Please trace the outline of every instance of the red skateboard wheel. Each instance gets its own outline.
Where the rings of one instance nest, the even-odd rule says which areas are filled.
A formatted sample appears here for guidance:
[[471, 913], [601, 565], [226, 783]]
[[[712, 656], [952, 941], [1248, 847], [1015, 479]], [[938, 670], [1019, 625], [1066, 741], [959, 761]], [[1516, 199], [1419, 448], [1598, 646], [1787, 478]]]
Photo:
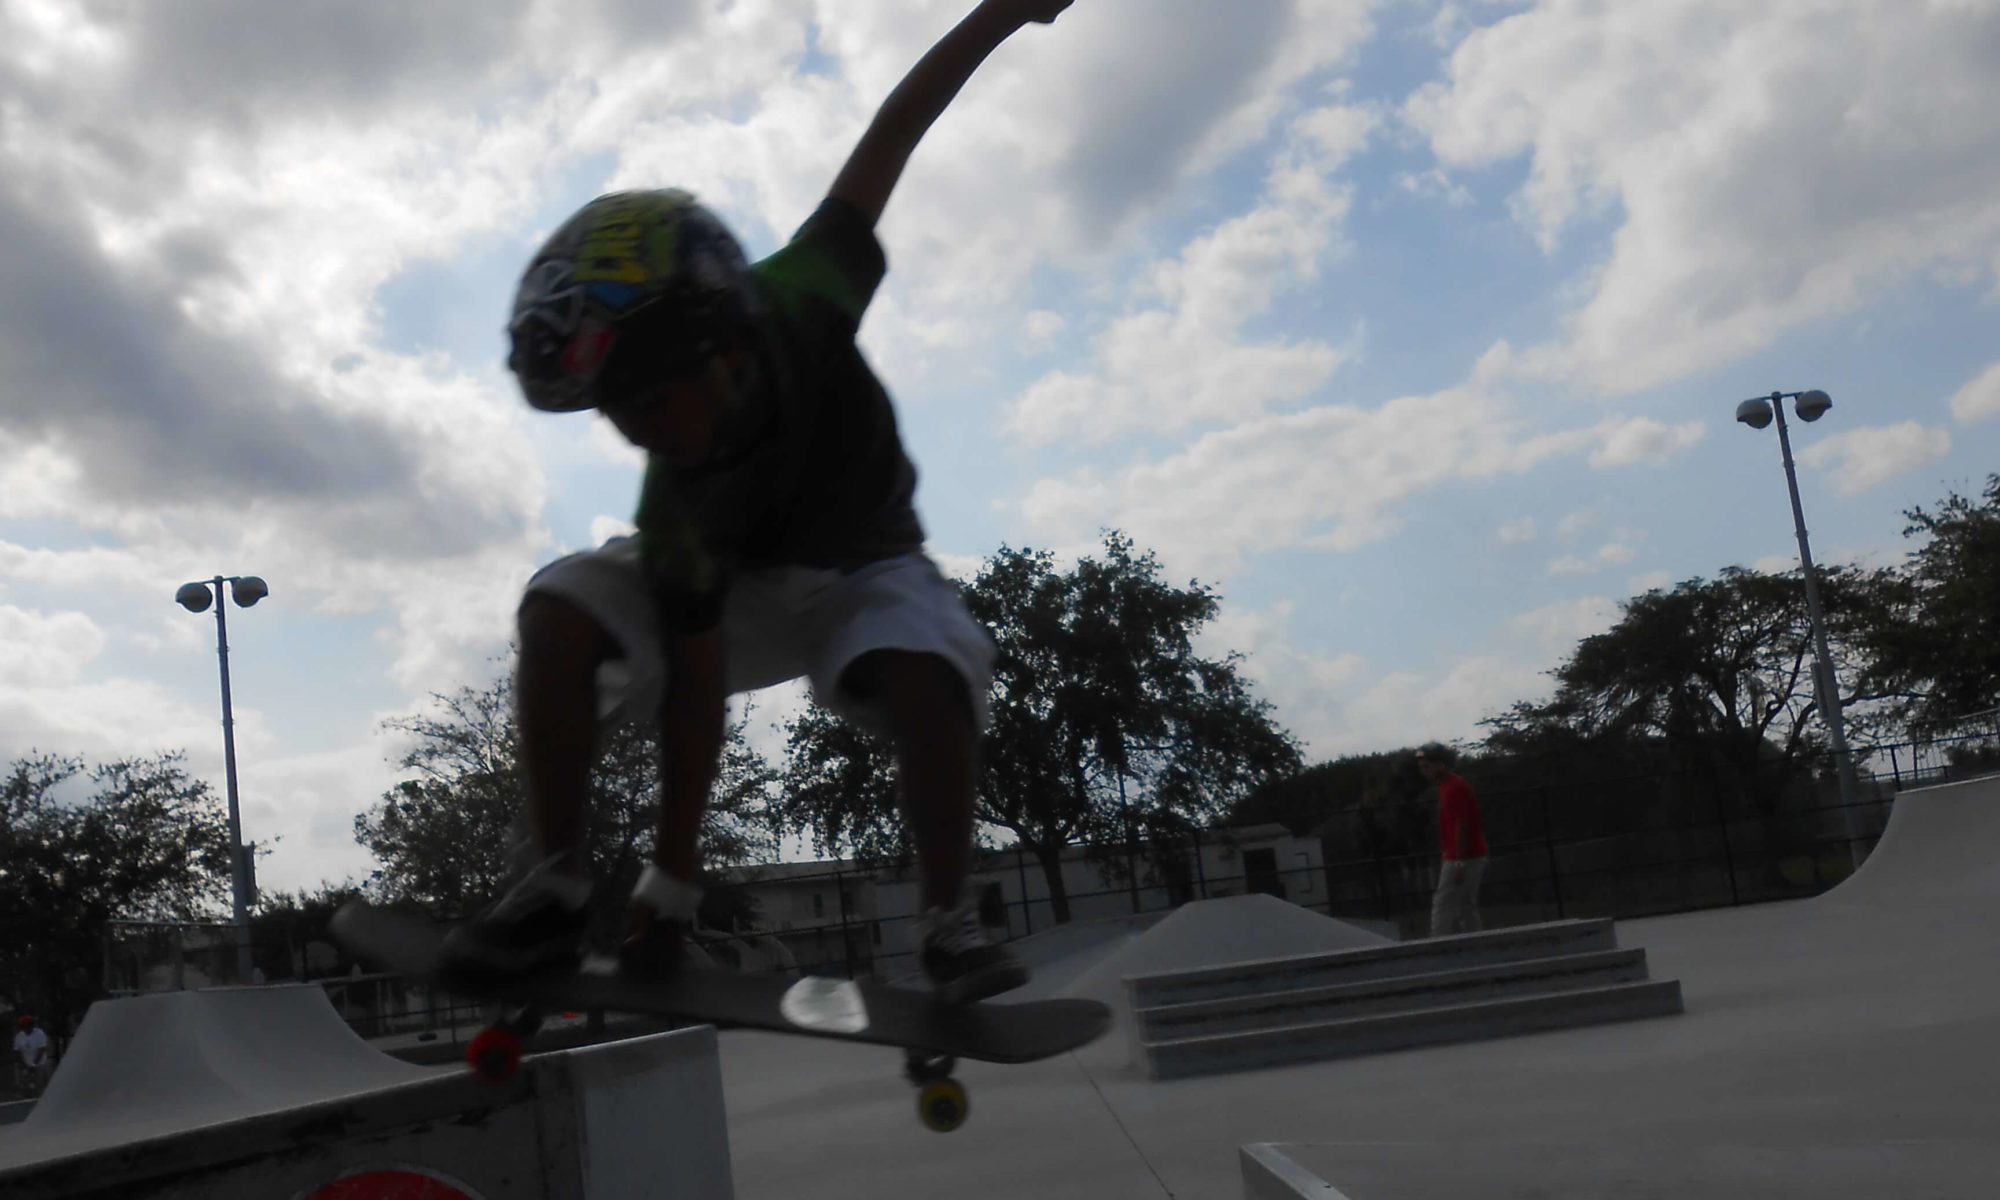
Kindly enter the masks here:
[[467, 1047], [466, 1060], [473, 1073], [490, 1082], [501, 1083], [511, 1080], [518, 1071], [523, 1049], [520, 1037], [511, 1030], [501, 1027], [488, 1027], [475, 1036]]

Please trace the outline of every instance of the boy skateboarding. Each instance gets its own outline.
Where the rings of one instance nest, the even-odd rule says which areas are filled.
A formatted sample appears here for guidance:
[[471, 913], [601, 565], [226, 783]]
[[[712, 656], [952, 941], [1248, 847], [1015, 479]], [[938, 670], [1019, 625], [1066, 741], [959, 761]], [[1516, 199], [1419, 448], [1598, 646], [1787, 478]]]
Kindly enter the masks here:
[[893, 743], [902, 805], [922, 866], [921, 965], [941, 998], [972, 1002], [1025, 983], [1025, 968], [989, 938], [961, 894], [971, 855], [976, 743], [985, 718], [993, 645], [928, 558], [913, 503], [915, 480], [887, 394], [855, 347], [855, 331], [886, 267], [873, 230], [914, 147], [986, 56], [1025, 24], [1053, 22], [1071, 0], [983, 0], [892, 90], [815, 211], [785, 247], [752, 266], [722, 224], [684, 191], [623, 192], [593, 199], [548, 238], [523, 275], [510, 324], [510, 366], [532, 407], [553, 413], [596, 409], [649, 457], [632, 535], [547, 565], [531, 579], [519, 610], [518, 718], [532, 827], [542, 861], [488, 911], [445, 939], [440, 968], [459, 977], [508, 978], [575, 963], [592, 883], [583, 855], [584, 801], [600, 721], [659, 721], [661, 804], [653, 856], [631, 896], [632, 932], [619, 952], [620, 971], [645, 979], [671, 976], [699, 902], [697, 833], [723, 745], [726, 697], [804, 676], [820, 703]]

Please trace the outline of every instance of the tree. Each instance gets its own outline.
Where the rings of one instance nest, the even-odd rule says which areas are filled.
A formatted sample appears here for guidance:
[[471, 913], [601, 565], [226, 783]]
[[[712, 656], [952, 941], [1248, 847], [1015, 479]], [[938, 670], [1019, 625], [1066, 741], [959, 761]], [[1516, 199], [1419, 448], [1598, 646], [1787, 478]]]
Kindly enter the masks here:
[[366, 895], [365, 885], [352, 879], [339, 883], [324, 882], [314, 889], [295, 892], [276, 891], [261, 894], [250, 918], [254, 961], [269, 982], [287, 979], [303, 980], [344, 973], [353, 964], [329, 932], [332, 917], [345, 902]]
[[[1256, 785], [1298, 767], [1298, 749], [1240, 677], [1240, 655], [1206, 658], [1194, 652], [1194, 638], [1219, 610], [1214, 592], [1197, 582], [1178, 588], [1161, 579], [1158, 561], [1118, 533], [1105, 535], [1102, 557], [1087, 557], [1063, 573], [1048, 552], [1001, 547], [965, 592], [967, 606], [997, 641], [991, 724], [983, 745], [975, 812], [982, 825], [1011, 833], [1042, 865], [1057, 921], [1070, 919], [1060, 866], [1065, 846], [1091, 844], [1102, 866], [1117, 870], [1111, 841], [1175, 835], [1212, 823]], [[862, 858], [908, 860], [910, 845], [895, 812], [887, 746], [818, 711], [792, 722], [787, 786], [793, 827], [811, 833], [823, 851], [846, 845]]]
[[[1788, 783], [1825, 749], [1812, 681], [1813, 643], [1802, 578], [1796, 571], [1773, 576], [1732, 566], [1714, 580], [1698, 578], [1627, 600], [1613, 629], [1586, 639], [1554, 673], [1556, 692], [1546, 703], [1522, 702], [1489, 721], [1488, 750], [1508, 754], [1572, 755], [1587, 749], [1658, 742], [1681, 770], [1712, 772], [1770, 813]], [[1837, 671], [1850, 690], [1838, 702], [1855, 708], [1849, 737], [1864, 745], [1882, 716], [1868, 705], [1881, 697], [1865, 689], [1867, 631], [1880, 624], [1893, 604], [1895, 581], [1889, 573], [1834, 567], [1820, 570], [1829, 643]]]
[[2000, 708], [2000, 473], [1989, 476], [1982, 499], [1976, 501], [1952, 492], [1931, 511], [1920, 507], [1907, 510], [1904, 536], [1926, 538], [1908, 556], [1903, 575], [1909, 587], [1908, 606], [1874, 630], [1873, 663], [1882, 690], [1898, 696], [1897, 713], [1913, 728], [1933, 737], [1963, 732], [1967, 716]]
[[[398, 765], [412, 773], [355, 820], [356, 838], [382, 861], [370, 885], [384, 898], [444, 916], [464, 915], [497, 894], [524, 865], [526, 795], [520, 768], [512, 679], [509, 675], [480, 690], [468, 686], [449, 696], [437, 696], [435, 710], [385, 723], [414, 739]], [[591, 775], [585, 843], [596, 878], [593, 931], [599, 936], [623, 930], [625, 899], [649, 855], [659, 799], [659, 732], [646, 722], [627, 722], [605, 733]], [[704, 816], [702, 839], [707, 878], [722, 867], [775, 858], [777, 849], [771, 790], [777, 774], [745, 739], [748, 709], [729, 729], [714, 796]], [[718, 895], [703, 917], [728, 907], [729, 898]]]
[[181, 752], [170, 752], [91, 765], [81, 758], [41, 754], [14, 761], [0, 785], [0, 974], [20, 980], [31, 993], [51, 998], [64, 988], [63, 977], [80, 967], [94, 977], [103, 960], [104, 944], [112, 919], [183, 921], [226, 919], [231, 867], [226, 812], [206, 782], [188, 776]]
[[1414, 746], [1393, 751], [1341, 756], [1267, 783], [1243, 798], [1230, 813], [1231, 824], [1279, 823], [1295, 837], [1306, 837], [1340, 817], [1323, 835], [1344, 858], [1372, 854], [1376, 848], [1400, 847], [1419, 841], [1430, 812], [1417, 803], [1429, 785], [1414, 768]]

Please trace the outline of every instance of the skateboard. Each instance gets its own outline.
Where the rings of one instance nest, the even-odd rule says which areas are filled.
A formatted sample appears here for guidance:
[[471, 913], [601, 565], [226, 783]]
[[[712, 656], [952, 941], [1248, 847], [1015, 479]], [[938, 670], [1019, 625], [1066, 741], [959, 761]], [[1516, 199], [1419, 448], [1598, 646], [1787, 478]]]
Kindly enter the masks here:
[[405, 975], [496, 1005], [489, 1025], [468, 1044], [467, 1063], [479, 1077], [501, 1083], [515, 1075], [524, 1049], [549, 1012], [586, 1009], [665, 1016], [793, 1034], [898, 1047], [905, 1052], [905, 1076], [918, 1090], [918, 1114], [925, 1127], [944, 1133], [960, 1127], [969, 1115], [969, 1097], [952, 1073], [959, 1058], [1002, 1063], [1032, 1062], [1077, 1048], [1101, 1036], [1110, 1024], [1109, 1008], [1093, 1000], [1064, 998], [1012, 1003], [945, 1004], [927, 991], [863, 979], [737, 972], [689, 961], [665, 981], [636, 980], [618, 975], [609, 961], [586, 960], [583, 967], [492, 983], [441, 977], [438, 968], [439, 949], [446, 931], [436, 924], [353, 900], [334, 914], [332, 935], [371, 968]]

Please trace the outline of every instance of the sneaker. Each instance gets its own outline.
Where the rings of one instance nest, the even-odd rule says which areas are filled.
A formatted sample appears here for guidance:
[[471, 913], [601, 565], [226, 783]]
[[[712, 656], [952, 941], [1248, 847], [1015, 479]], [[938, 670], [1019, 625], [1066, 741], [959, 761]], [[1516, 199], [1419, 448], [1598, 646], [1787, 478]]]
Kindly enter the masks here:
[[948, 1003], [962, 1004], [974, 1002], [1024, 985], [1028, 979], [1028, 969], [1004, 947], [991, 941], [974, 908], [962, 907], [949, 910], [931, 908], [918, 919], [921, 964], [939, 997]]
[[487, 911], [446, 935], [439, 952], [439, 974], [444, 977], [479, 982], [513, 979], [540, 973], [573, 970], [581, 964], [582, 940], [588, 924], [589, 882], [559, 873], [552, 858], [533, 869]]
[[662, 982], [670, 978], [692, 959], [687, 924], [676, 920], [654, 919], [641, 931], [631, 934], [620, 944], [617, 954], [618, 973], [626, 977], [647, 982]]
[[618, 972], [642, 981], [659, 982], [668, 979], [690, 962], [708, 966], [710, 960], [692, 940], [691, 930], [704, 893], [698, 885], [676, 877], [656, 863], [648, 863], [636, 881], [629, 906], [638, 924], [635, 931], [618, 949]]

